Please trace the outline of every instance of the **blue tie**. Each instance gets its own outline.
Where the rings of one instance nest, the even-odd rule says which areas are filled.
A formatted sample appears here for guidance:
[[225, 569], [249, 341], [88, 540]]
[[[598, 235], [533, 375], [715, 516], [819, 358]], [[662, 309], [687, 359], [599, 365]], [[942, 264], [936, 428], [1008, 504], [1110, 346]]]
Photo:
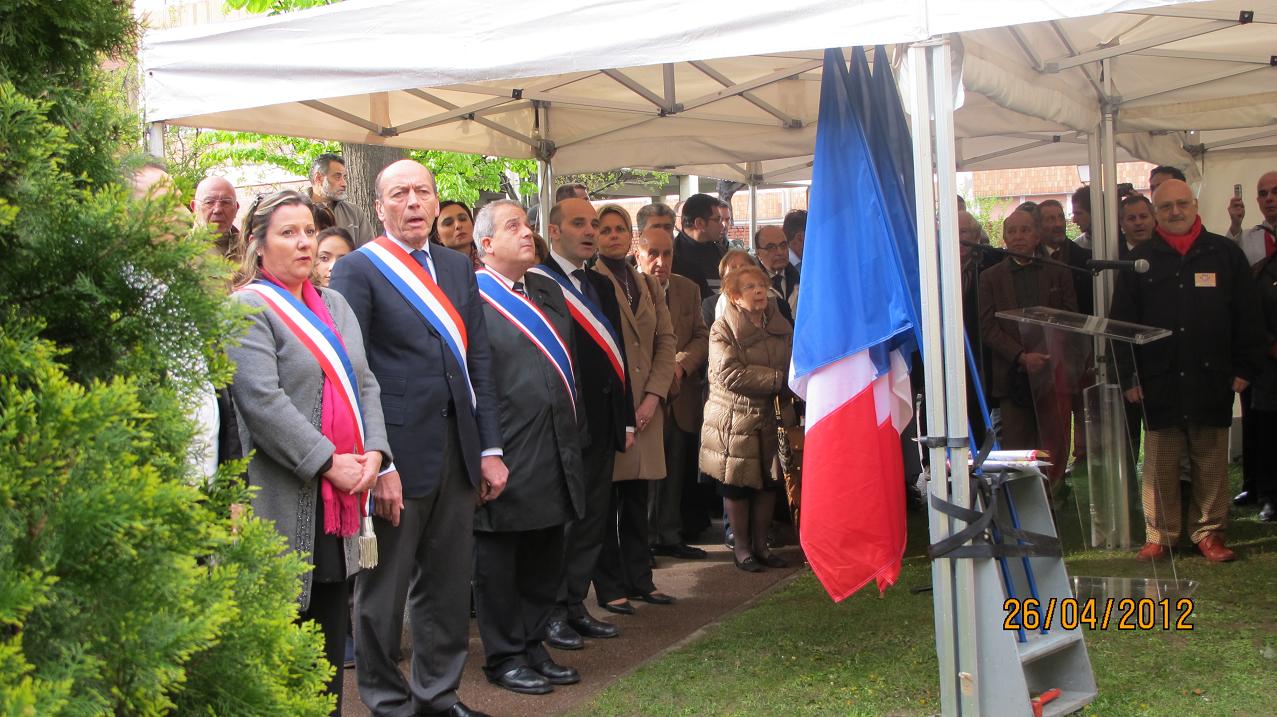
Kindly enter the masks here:
[[417, 250], [413, 250], [410, 254], [415, 261], [424, 268], [433, 280], [435, 278], [428, 259], [428, 253], [424, 250], [419, 249]]
[[589, 280], [584, 269], [577, 269], [571, 272], [572, 276], [578, 280], [581, 286], [581, 291], [593, 304], [601, 309], [601, 299], [598, 293]]

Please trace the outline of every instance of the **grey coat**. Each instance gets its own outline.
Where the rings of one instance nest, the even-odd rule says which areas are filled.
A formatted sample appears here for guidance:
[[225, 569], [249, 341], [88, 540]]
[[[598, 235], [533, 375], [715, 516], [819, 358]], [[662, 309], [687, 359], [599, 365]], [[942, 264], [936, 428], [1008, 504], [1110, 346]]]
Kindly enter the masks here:
[[[231, 390], [238, 411], [239, 431], [245, 451], [255, 451], [248, 468], [248, 482], [259, 489], [253, 500], [255, 515], [273, 521], [290, 546], [310, 564], [317, 527], [314, 523], [321, 486], [317, 474], [334, 452], [334, 446], [321, 432], [321, 401], [324, 376], [315, 358], [259, 296], [244, 290], [233, 293], [233, 298], [247, 305], [262, 309], [251, 316], [251, 327], [241, 343], [228, 351], [237, 368]], [[328, 290], [320, 291], [345, 346], [357, 377], [365, 427], [365, 450], [384, 453], [383, 466], [390, 462], [390, 449], [384, 428], [379, 386], [367, 364], [361, 333], [354, 314], [339, 293]], [[358, 571], [356, 538], [345, 539], [345, 561], [348, 576]], [[312, 573], [304, 574], [300, 609], [308, 609], [311, 590]]]

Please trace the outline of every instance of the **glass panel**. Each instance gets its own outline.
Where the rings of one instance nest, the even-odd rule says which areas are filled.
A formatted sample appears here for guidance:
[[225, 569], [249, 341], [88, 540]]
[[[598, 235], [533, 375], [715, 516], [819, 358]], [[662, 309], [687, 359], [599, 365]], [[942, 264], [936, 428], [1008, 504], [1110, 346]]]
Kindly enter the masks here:
[[998, 312], [996, 316], [1024, 323], [1047, 326], [1065, 331], [1141, 345], [1170, 335], [1170, 331], [1166, 329], [1119, 321], [1045, 307], [1029, 307], [1029, 308]]

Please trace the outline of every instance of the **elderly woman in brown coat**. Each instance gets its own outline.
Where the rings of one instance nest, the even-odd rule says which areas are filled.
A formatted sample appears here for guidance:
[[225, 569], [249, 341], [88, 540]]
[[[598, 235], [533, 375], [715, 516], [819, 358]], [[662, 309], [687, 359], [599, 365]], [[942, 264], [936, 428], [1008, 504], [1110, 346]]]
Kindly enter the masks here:
[[622, 338], [624, 342], [635, 411], [636, 444], [630, 450], [616, 454], [613, 475], [613, 493], [609, 526], [595, 571], [594, 584], [599, 606], [611, 612], [628, 615], [634, 611], [630, 599], [656, 604], [671, 604], [675, 599], [655, 589], [651, 571], [647, 521], [648, 481], [666, 478], [664, 447], [664, 411], [662, 406], [673, 378], [676, 341], [664, 292], [656, 278], [638, 273], [626, 260], [634, 241], [628, 213], [616, 204], [601, 208], [597, 236], [600, 258], [594, 269], [612, 280], [620, 310]]
[[724, 292], [729, 302], [712, 327], [710, 338], [708, 372], [710, 391], [701, 434], [700, 469], [716, 480], [735, 534], [734, 554], [736, 566], [748, 572], [761, 572], [765, 567], [785, 567], [785, 561], [767, 550], [767, 530], [773, 515], [779, 479], [778, 441], [774, 402], [779, 398], [786, 400], [786, 379], [790, 358], [792, 326], [778, 311], [776, 303], [768, 298], [769, 281], [761, 269], [751, 265], [732, 272], [724, 279]]

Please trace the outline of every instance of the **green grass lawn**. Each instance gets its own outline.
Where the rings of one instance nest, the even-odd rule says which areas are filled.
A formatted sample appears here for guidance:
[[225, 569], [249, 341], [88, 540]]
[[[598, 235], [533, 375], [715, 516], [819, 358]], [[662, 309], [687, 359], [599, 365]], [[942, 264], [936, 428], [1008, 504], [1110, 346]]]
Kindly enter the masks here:
[[[910, 514], [910, 544], [899, 582], [881, 598], [869, 587], [840, 604], [833, 604], [810, 573], [713, 629], [707, 636], [648, 664], [615, 683], [572, 715], [892, 715], [932, 715], [940, 712], [931, 593], [911, 594], [908, 588], [930, 584], [930, 564], [923, 555], [927, 539], [924, 515]], [[1213, 565], [1189, 550], [1176, 560], [1179, 577], [1199, 580], [1191, 632], [1088, 631], [1086, 641], [1101, 694], [1083, 714], [1121, 716], [1277, 716], [1277, 527], [1256, 522], [1254, 508], [1234, 512], [1229, 542], [1242, 556], [1233, 564]], [[1153, 577], [1149, 566], [1133, 560], [1133, 552], [1083, 551], [1077, 512], [1071, 508], [1060, 518], [1070, 575]], [[1085, 501], [1085, 474], [1073, 478], [1077, 496]]]

